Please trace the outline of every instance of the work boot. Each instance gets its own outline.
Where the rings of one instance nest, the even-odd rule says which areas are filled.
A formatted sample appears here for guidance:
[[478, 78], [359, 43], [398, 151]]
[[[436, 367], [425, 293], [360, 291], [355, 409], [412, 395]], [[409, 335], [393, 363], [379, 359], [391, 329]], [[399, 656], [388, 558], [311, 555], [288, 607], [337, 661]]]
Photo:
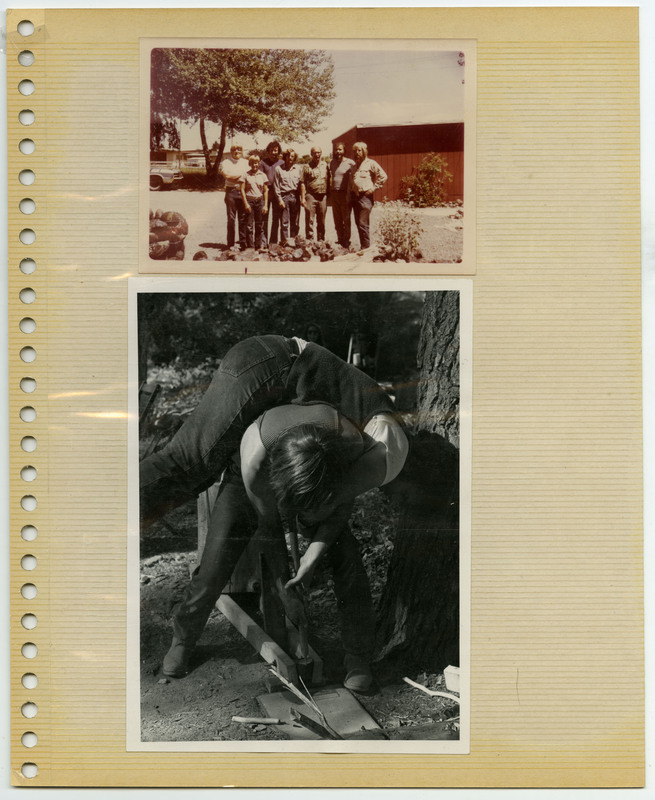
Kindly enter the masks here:
[[343, 684], [348, 690], [362, 693], [369, 690], [373, 682], [373, 678], [369, 662], [365, 659], [359, 656], [347, 654], [344, 661], [346, 671], [346, 675]]
[[162, 671], [165, 676], [179, 678], [187, 674], [188, 670], [188, 663], [194, 648], [193, 646], [175, 637], [174, 637], [170, 648], [163, 660]]

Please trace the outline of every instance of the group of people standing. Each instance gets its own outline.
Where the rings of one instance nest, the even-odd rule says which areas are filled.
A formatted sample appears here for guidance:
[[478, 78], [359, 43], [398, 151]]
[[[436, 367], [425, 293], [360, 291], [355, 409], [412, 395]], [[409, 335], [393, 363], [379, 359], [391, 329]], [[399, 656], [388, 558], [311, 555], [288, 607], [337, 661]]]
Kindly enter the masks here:
[[338, 244], [349, 249], [351, 241], [351, 214], [354, 218], [361, 250], [370, 247], [370, 214], [374, 204], [374, 192], [385, 184], [387, 175], [379, 164], [369, 157], [366, 142], [356, 142], [353, 146], [351, 159], [347, 157], [344, 143], [336, 143], [330, 164], [323, 160], [321, 147], [311, 147], [311, 161], [306, 165], [297, 164], [297, 154], [292, 148], [283, 151], [279, 142], [271, 141], [262, 160], [255, 153], [245, 159], [241, 145], [233, 144], [229, 155], [220, 163], [220, 171], [225, 180], [225, 200], [227, 212], [227, 245], [229, 249], [236, 244], [238, 223], [238, 243], [242, 249], [255, 247], [260, 249], [295, 238], [300, 232], [300, 209], [305, 208], [305, 237], [311, 241], [315, 235], [320, 242], [324, 240], [328, 198], [331, 203]]

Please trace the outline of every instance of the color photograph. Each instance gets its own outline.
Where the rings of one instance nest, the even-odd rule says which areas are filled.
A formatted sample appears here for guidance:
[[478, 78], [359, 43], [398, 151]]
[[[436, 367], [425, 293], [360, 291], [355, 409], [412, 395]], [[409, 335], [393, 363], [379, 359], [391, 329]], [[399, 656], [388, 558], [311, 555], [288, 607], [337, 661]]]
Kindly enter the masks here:
[[[224, 270], [226, 262], [306, 264], [305, 271], [351, 269], [364, 262], [409, 273], [426, 269], [425, 264], [448, 264], [452, 273], [464, 268], [466, 223], [473, 227], [474, 200], [471, 177], [474, 161], [472, 141], [474, 72], [471, 43], [427, 41], [378, 43], [374, 40], [318, 42], [320, 48], [296, 49], [281, 39], [268, 48], [149, 46], [142, 57], [148, 60], [149, 122], [149, 172], [148, 271], [165, 270], [167, 261], [221, 262]], [[195, 264], [195, 268], [212, 269], [212, 264]]]

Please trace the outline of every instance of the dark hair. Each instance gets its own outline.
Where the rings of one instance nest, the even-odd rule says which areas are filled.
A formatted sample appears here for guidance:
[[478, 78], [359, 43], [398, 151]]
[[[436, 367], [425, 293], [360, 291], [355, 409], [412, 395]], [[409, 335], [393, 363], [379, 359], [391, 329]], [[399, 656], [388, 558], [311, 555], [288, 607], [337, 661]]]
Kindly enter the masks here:
[[266, 151], [269, 152], [276, 145], [278, 149], [281, 153], [282, 149], [281, 144], [276, 140], [270, 142], [269, 143], [266, 147]]
[[342, 484], [343, 473], [350, 461], [347, 443], [337, 431], [313, 424], [304, 424], [293, 428], [278, 439], [269, 455], [269, 480], [281, 511], [294, 511], [314, 509], [335, 501], [337, 493]]

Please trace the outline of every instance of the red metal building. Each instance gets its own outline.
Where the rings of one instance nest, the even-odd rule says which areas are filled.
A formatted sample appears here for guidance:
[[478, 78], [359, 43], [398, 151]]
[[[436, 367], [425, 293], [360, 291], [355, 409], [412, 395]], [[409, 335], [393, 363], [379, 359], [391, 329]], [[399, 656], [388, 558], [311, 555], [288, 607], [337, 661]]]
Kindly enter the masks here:
[[448, 186], [447, 201], [464, 200], [464, 122], [445, 123], [376, 125], [359, 124], [332, 140], [333, 147], [338, 142], [344, 142], [347, 156], [351, 157], [353, 144], [358, 141], [367, 143], [369, 156], [379, 163], [388, 175], [388, 180], [383, 189], [375, 194], [380, 201], [385, 197], [391, 200], [399, 199], [401, 178], [412, 174], [413, 170], [429, 152], [440, 154], [448, 164], [448, 169], [453, 175], [453, 180]]

